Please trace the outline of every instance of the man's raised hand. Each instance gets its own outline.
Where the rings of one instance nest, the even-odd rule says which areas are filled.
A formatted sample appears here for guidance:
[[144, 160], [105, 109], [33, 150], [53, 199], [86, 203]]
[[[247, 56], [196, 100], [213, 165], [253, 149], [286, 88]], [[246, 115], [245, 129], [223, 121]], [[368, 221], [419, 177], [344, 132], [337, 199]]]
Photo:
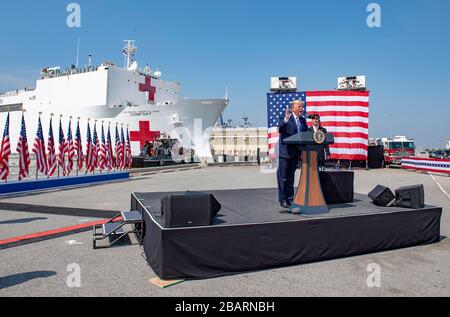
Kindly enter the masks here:
[[290, 118], [292, 114], [290, 111], [289, 107], [286, 107], [285, 117], [285, 121], [288, 121]]

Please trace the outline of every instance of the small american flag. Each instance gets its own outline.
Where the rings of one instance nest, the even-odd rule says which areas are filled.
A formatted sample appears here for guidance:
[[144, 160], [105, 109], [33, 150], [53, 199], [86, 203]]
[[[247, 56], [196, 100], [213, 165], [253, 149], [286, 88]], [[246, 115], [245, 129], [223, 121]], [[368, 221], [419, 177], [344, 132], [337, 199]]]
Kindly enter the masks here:
[[101, 171], [105, 170], [107, 167], [107, 147], [104, 130], [104, 126], [102, 123], [101, 132], [101, 141], [99, 153], [99, 167]]
[[276, 155], [276, 149], [279, 140], [278, 125], [280, 118], [284, 117], [286, 106], [289, 106], [290, 101], [300, 99], [306, 102], [306, 109], [309, 114], [319, 114], [321, 118], [321, 126], [327, 129], [328, 132], [333, 134], [335, 138], [335, 144], [330, 145], [331, 159], [340, 160], [367, 160], [368, 154], [369, 103], [369, 92], [339, 91], [308, 91], [308, 92], [268, 94], [269, 146], [269, 154], [273, 159]]
[[8, 113], [3, 136], [2, 145], [0, 151], [0, 179], [6, 181], [7, 181], [10, 172], [9, 165], [9, 157], [11, 153], [10, 141], [9, 132], [9, 121], [10, 117], [9, 113]]
[[88, 121], [87, 130], [86, 157], [86, 173], [89, 172], [93, 172], [95, 168], [95, 167], [93, 163], [93, 152], [94, 152], [91, 134], [90, 125]]
[[72, 172], [74, 165], [75, 150], [75, 146], [73, 140], [71, 125], [71, 120], [69, 121], [68, 134], [67, 140], [68, 156], [68, 163], [66, 169], [66, 173], [68, 176]]
[[19, 178], [18, 176], [19, 181], [20, 181], [29, 176], [29, 172], [30, 158], [27, 139], [25, 119], [24, 120], [24, 115], [23, 113], [22, 117], [20, 137], [19, 138], [17, 148], [16, 150], [19, 154]]
[[126, 166], [127, 168], [131, 168], [132, 166], [132, 155], [131, 146], [129, 130], [127, 127], [127, 133], [126, 150]]
[[127, 152], [126, 140], [124, 134], [124, 130], [122, 125], [121, 130], [121, 138], [122, 156], [122, 164], [121, 168], [124, 169], [127, 167], [127, 155], [126, 150]]
[[50, 177], [53, 176], [57, 168], [56, 152], [55, 148], [54, 133], [53, 135], [52, 119], [50, 119], [49, 132], [48, 143], [47, 147], [48, 155], [47, 159], [49, 175]]
[[122, 169], [123, 167], [123, 150], [122, 141], [121, 143], [118, 127], [116, 124], [115, 146], [116, 156], [116, 163], [115, 165], [117, 169]]
[[113, 169], [115, 165], [113, 152], [112, 143], [111, 133], [110, 129], [110, 125], [109, 124], [107, 137], [106, 154], [107, 166], [109, 170], [111, 170]]
[[98, 165], [99, 161], [98, 158], [100, 147], [98, 136], [96, 128], [96, 122], [94, 126], [93, 141], [93, 159], [92, 164], [94, 167], [94, 169], [98, 168], [99, 164]]
[[80, 129], [79, 122], [78, 120], [77, 125], [75, 140], [75, 145], [77, 156], [78, 170], [81, 170], [83, 167], [84, 156], [83, 151], [83, 147], [82, 142]]
[[45, 147], [45, 142], [44, 140], [41, 120], [39, 117], [38, 122], [38, 128], [33, 147], [32, 151], [36, 156], [36, 166], [38, 171], [44, 175], [48, 175], [47, 157]]
[[67, 171], [66, 168], [65, 157], [68, 150], [68, 145], [65, 139], [65, 138], [62, 126], [62, 121], [60, 118], [59, 133], [59, 147], [58, 164], [63, 173], [64, 177], [65, 176]]

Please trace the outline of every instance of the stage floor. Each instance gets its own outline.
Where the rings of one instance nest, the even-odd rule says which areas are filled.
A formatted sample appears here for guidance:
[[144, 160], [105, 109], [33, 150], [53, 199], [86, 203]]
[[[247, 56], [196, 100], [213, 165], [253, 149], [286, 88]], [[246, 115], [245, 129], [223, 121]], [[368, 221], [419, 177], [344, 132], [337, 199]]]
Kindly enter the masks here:
[[[353, 203], [339, 204], [329, 205], [330, 213], [319, 215], [293, 215], [279, 205], [277, 198], [278, 193], [277, 189], [269, 189], [228, 190], [212, 191], [201, 191], [213, 194], [222, 206], [221, 210], [213, 222], [213, 226], [221, 226], [232, 225], [280, 222], [330, 218], [370, 215], [370, 214], [387, 213], [406, 211], [411, 211], [411, 209], [396, 207], [385, 208], [374, 205], [366, 195], [359, 194], [355, 194], [355, 198]], [[179, 195], [186, 192], [162, 192], [160, 193], [136, 193], [135, 195], [152, 215], [159, 224], [164, 228], [164, 223], [160, 217], [161, 198], [168, 195]], [[434, 208], [431, 205], [424, 208]]]
[[176, 228], [165, 228], [160, 215], [161, 198], [173, 194], [183, 194], [183, 192], [133, 193], [131, 199], [131, 208], [142, 212], [145, 226], [143, 244], [147, 261], [157, 275], [162, 279], [193, 278], [207, 278], [244, 272], [307, 263], [428, 244], [440, 241], [440, 227], [442, 208], [430, 206], [420, 209], [409, 209], [394, 207], [379, 207], [374, 205], [366, 195], [355, 194], [353, 203], [329, 205], [330, 213], [321, 215], [292, 215], [277, 204], [277, 189], [243, 189], [237, 190], [205, 191], [213, 194], [223, 206], [212, 226]]

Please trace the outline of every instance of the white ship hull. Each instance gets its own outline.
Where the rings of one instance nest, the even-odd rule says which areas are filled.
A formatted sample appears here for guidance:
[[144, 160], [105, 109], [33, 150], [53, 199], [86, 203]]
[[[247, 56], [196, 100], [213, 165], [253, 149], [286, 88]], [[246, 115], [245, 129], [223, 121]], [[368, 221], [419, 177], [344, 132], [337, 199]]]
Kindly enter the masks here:
[[[145, 128], [148, 124], [150, 131], [170, 136], [173, 138], [183, 139], [185, 144], [192, 143], [197, 153], [202, 150], [197, 146], [202, 146], [194, 141], [200, 137], [203, 139], [209, 139], [209, 135], [204, 135], [209, 129], [213, 127], [228, 104], [228, 101], [224, 99], [185, 99], [169, 105], [146, 105], [137, 107], [127, 108], [113, 120], [106, 118], [97, 121], [106, 123], [113, 122], [123, 123], [125, 128], [129, 125], [131, 132], [140, 131], [144, 124]], [[142, 145], [139, 141], [135, 141], [132, 137], [132, 148], [133, 154], [138, 154]], [[154, 140], [142, 138], [142, 142]], [[146, 136], [143, 132], [142, 137]]]
[[[203, 133], [207, 133], [209, 128], [213, 127], [228, 104], [226, 99], [187, 99], [178, 101], [174, 104], [161, 106], [147, 105], [127, 108], [114, 117], [90, 119], [90, 127], [93, 135], [94, 124], [97, 123], [97, 132], [100, 139], [102, 123], [106, 134], [109, 125], [111, 129], [112, 143], [115, 139], [115, 126], [119, 124], [119, 132], [123, 124], [125, 134], [128, 127], [132, 137], [136, 132], [142, 133], [142, 140], [132, 138], [131, 146], [133, 155], [138, 155], [144, 141], [155, 141], [151, 138], [145, 138], [146, 132], [156, 132], [154, 136], [168, 135], [174, 138], [184, 138], [184, 142], [194, 141], [195, 134], [202, 133], [202, 139], [208, 139]], [[66, 113], [61, 111], [57, 112], [47, 111], [30, 106], [24, 107], [28, 140], [30, 151], [36, 135], [39, 112], [41, 117], [45, 141], [48, 137], [50, 115], [53, 114], [53, 130], [56, 144], [58, 144], [60, 115], [65, 137], [67, 138], [69, 120], [72, 115], [72, 133], [74, 137], [78, 117], [74, 114]], [[20, 131], [22, 111], [11, 111], [10, 116], [10, 138], [14, 154]], [[87, 126], [88, 120], [85, 116], [80, 116], [80, 127], [84, 148], [86, 143]], [[3, 129], [6, 120], [7, 112], [0, 113], [0, 129]], [[148, 127], [148, 131], [143, 131], [141, 126]], [[192, 144], [195, 149], [197, 144]], [[197, 147], [196, 152], [201, 152]]]

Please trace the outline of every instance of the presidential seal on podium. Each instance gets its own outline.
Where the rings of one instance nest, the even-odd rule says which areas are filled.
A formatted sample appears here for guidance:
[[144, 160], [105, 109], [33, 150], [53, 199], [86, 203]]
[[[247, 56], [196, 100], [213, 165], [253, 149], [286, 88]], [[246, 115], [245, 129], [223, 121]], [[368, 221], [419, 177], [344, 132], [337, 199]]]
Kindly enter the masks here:
[[313, 135], [313, 139], [316, 143], [321, 145], [322, 144], [324, 143], [326, 139], [326, 135], [325, 134], [322, 130], [318, 129]]

